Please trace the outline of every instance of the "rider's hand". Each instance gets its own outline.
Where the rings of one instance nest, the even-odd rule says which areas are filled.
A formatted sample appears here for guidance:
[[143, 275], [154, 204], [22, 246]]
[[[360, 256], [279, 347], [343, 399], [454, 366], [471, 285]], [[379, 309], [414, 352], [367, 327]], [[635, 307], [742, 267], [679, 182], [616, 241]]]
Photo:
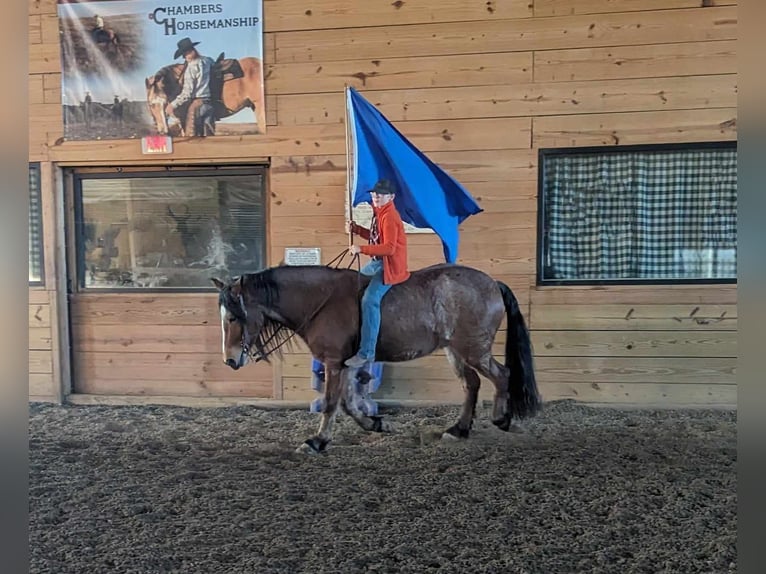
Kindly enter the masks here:
[[361, 253], [360, 247], [357, 245], [351, 245], [349, 249], [350, 253], [353, 255], [355, 255]]
[[172, 104], [168, 103], [165, 109], [166, 114], [169, 115], [173, 115], [174, 109], [172, 105]]

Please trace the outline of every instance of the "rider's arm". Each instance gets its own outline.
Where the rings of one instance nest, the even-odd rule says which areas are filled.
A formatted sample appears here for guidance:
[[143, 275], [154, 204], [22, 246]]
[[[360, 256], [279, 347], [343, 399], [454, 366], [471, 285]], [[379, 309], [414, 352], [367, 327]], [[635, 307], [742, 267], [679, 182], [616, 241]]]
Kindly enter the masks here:
[[352, 232], [358, 235], [366, 240], [370, 240], [370, 230], [362, 226], [356, 224], [355, 222], [351, 221], [350, 223]]
[[381, 220], [381, 236], [385, 238], [385, 242], [375, 245], [360, 245], [360, 252], [369, 256], [388, 256], [393, 255], [396, 250], [398, 235], [400, 232], [400, 225], [398, 225], [396, 219], [391, 217]]

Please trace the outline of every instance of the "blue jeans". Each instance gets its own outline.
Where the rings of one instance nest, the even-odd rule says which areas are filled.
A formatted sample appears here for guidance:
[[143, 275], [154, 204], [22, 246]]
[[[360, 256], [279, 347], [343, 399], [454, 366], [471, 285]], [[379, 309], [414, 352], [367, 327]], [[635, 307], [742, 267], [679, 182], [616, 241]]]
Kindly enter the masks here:
[[381, 321], [380, 307], [383, 296], [387, 293], [391, 286], [383, 283], [383, 265], [381, 260], [371, 260], [361, 269], [360, 273], [372, 277], [365, 291], [361, 302], [362, 316], [361, 339], [359, 354], [368, 360], [375, 361], [375, 352]]

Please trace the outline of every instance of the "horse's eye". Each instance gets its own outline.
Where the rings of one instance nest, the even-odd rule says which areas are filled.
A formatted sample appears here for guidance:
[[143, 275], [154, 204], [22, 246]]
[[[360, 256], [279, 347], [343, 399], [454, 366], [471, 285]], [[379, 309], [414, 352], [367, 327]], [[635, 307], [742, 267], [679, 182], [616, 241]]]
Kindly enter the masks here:
[[229, 317], [228, 322], [231, 323], [235, 322], [238, 320], [234, 317]]

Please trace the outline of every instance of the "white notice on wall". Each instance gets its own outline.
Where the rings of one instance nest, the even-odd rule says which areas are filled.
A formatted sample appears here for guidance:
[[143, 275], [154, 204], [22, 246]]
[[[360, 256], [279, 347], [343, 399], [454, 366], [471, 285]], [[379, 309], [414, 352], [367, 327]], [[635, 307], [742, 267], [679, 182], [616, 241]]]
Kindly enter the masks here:
[[321, 248], [299, 248], [285, 248], [284, 261], [286, 265], [291, 265], [295, 266], [300, 265], [321, 265]]

